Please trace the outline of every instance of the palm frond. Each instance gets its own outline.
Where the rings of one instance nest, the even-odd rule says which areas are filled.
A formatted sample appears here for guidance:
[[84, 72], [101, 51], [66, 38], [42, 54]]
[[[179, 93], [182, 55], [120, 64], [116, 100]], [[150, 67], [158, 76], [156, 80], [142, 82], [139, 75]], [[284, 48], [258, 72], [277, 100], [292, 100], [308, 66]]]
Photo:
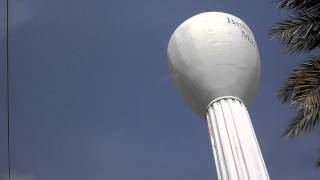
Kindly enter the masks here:
[[[320, 56], [315, 56], [296, 67], [279, 91], [278, 97], [282, 102], [290, 105], [294, 105], [297, 109], [297, 113], [289, 124], [283, 135], [286, 137], [292, 137], [304, 133], [309, 132], [320, 124]], [[271, 29], [270, 33], [274, 38], [279, 39], [282, 44], [285, 45], [287, 52], [302, 51], [310, 51], [320, 47], [320, 0], [276, 0], [278, 3], [278, 8], [289, 10], [292, 14], [288, 19], [278, 23]], [[316, 167], [320, 168], [320, 160], [314, 163]]]
[[299, 10], [297, 11], [306, 10], [319, 10], [320, 8], [320, 1], [318, 0], [278, 0], [279, 4], [278, 3], [278, 8], [284, 8], [292, 10]]
[[285, 82], [283, 86], [279, 91], [278, 97], [283, 103], [287, 103], [292, 105], [303, 104], [305, 103], [306, 99], [306, 98], [310, 98], [320, 94], [320, 56], [314, 56], [308, 61], [297, 66], [289, 76], [289, 77]]
[[320, 122], [319, 119], [319, 107], [314, 111], [307, 110], [303, 109], [300, 109], [298, 113], [289, 124], [283, 135], [285, 137], [293, 137], [301, 134], [310, 132], [313, 129], [318, 126]]
[[305, 12], [297, 11], [288, 19], [278, 23], [272, 28], [270, 34], [275, 38], [279, 39], [281, 43], [285, 45], [287, 51], [310, 51], [320, 46], [320, 11], [309, 11]]
[[284, 103], [297, 106], [298, 110], [298, 113], [289, 124], [289, 125], [284, 134], [284, 136], [289, 137], [295, 136], [309, 131], [318, 125], [320, 121], [319, 117], [320, 107], [320, 56], [315, 56], [310, 60], [305, 63], [300, 64], [289, 76], [288, 80], [285, 82], [284, 86], [280, 89], [279, 94], [279, 99]]
[[320, 160], [319, 160], [315, 162], [315, 167], [320, 168]]

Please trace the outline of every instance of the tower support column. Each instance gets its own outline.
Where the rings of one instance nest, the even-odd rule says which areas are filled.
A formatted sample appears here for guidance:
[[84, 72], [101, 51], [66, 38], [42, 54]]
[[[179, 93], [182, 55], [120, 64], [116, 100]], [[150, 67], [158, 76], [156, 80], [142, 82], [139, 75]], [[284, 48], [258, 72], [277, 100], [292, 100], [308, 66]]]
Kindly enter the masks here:
[[240, 99], [233, 97], [222, 97], [214, 101], [208, 106], [207, 115], [207, 119], [212, 146], [219, 180], [269, 180], [269, 176], [263, 159], [247, 109]]

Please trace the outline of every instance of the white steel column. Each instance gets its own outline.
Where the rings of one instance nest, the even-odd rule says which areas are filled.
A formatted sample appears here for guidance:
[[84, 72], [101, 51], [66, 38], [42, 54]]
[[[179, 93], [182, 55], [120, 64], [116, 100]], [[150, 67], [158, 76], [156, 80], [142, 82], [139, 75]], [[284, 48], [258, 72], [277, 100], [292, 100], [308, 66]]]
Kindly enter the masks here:
[[228, 97], [223, 97], [216, 100], [209, 105], [207, 113], [207, 118], [210, 136], [219, 180], [269, 180], [269, 176], [255, 135], [248, 112], [245, 106], [238, 98]]

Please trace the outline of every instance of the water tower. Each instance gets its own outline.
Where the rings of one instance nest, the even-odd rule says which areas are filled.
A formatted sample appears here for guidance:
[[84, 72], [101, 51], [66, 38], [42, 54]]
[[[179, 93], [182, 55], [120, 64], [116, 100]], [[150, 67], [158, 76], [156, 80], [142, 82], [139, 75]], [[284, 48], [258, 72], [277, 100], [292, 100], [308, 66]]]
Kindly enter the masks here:
[[169, 42], [168, 51], [169, 67], [174, 81], [178, 90], [187, 104], [197, 113], [208, 122], [209, 131], [219, 180], [269, 180], [269, 176], [257, 141], [246, 106], [250, 104], [255, 97], [260, 77], [260, 59], [256, 43], [252, 32], [248, 26], [239, 18], [229, 14], [218, 12], [205, 12], [192, 17], [181, 24], [174, 32]]

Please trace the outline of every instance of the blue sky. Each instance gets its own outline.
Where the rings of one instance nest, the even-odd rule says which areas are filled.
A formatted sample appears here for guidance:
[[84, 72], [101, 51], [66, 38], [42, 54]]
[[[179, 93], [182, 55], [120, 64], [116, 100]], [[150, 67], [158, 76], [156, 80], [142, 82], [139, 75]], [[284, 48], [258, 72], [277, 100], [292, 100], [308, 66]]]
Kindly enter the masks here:
[[[205, 11], [221, 11], [233, 14], [244, 20], [254, 32], [260, 53], [262, 66], [261, 83], [257, 98], [250, 110], [251, 117], [271, 179], [276, 180], [319, 180], [319, 172], [313, 167], [313, 163], [320, 155], [317, 132], [294, 139], [282, 139], [281, 135], [294, 111], [282, 104], [276, 98], [277, 91], [291, 69], [309, 55], [302, 54], [285, 54], [279, 42], [269, 40], [268, 31], [274, 23], [286, 17], [286, 12], [276, 9], [273, 1], [199, 0], [73, 0], [64, 1], [60, 0], [10, 0], [9, 13], [9, 76], [12, 174], [15, 180], [128, 180], [164, 180], [208, 180], [217, 179], [206, 122], [202, 120], [185, 105], [179, 96], [170, 77], [167, 64], [166, 49], [170, 36], [178, 25], [191, 16]], [[0, 179], [7, 179], [7, 163], [6, 76], [6, 43], [5, 26], [1, 26], [0, 119]], [[0, 21], [5, 25], [5, 0], [1, 0]]]

